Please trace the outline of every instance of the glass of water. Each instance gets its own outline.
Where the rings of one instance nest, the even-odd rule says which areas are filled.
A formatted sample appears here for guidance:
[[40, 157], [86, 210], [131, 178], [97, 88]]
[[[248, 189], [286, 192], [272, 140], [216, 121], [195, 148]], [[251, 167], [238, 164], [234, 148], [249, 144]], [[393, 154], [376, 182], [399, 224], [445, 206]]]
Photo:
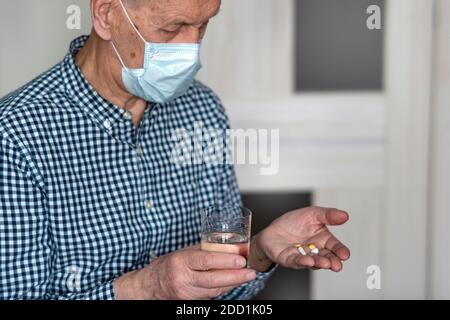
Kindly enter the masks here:
[[241, 207], [225, 206], [214, 206], [202, 210], [202, 233], [201, 250], [208, 251], [218, 252], [238, 254], [248, 259], [250, 247], [251, 229], [251, 223], [252, 213], [249, 209]]

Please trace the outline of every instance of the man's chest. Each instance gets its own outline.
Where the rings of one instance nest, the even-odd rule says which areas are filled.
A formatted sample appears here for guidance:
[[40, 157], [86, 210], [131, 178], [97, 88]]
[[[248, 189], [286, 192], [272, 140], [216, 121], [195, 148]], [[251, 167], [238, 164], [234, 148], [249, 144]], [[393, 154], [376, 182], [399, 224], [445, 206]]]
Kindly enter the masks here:
[[163, 254], [198, 242], [200, 234], [200, 217], [202, 208], [213, 205], [215, 184], [208, 168], [202, 165], [183, 165], [171, 163], [171, 147], [173, 143], [170, 136], [162, 132], [139, 136], [134, 143], [127, 143], [103, 132], [94, 134], [73, 136], [48, 147], [52, 149], [46, 161], [47, 202], [49, 217], [49, 230], [58, 252], [58, 257], [60, 261], [68, 260], [72, 256], [88, 256], [96, 262], [114, 259], [133, 261], [141, 261], [147, 259], [150, 253]]

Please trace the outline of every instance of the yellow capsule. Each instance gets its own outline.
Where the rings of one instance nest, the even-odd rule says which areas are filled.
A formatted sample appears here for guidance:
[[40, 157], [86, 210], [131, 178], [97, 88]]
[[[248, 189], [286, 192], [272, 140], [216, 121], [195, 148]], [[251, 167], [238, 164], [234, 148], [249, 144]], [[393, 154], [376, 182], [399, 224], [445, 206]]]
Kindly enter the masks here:
[[296, 244], [295, 247], [298, 248], [303, 247], [303, 244], [299, 243], [300, 244]]
[[311, 244], [308, 245], [308, 248], [311, 250], [313, 250], [317, 248], [316, 245], [311, 243]]

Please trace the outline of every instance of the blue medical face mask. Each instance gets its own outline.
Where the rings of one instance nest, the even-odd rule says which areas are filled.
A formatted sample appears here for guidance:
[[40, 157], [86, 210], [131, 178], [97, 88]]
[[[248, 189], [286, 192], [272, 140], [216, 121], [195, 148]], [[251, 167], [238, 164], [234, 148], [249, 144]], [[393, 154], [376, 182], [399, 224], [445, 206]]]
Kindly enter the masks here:
[[114, 43], [112, 45], [122, 65], [122, 80], [128, 92], [149, 102], [160, 103], [165, 103], [177, 98], [185, 93], [193, 82], [196, 75], [201, 68], [200, 55], [200, 43], [188, 44], [150, 43], [146, 41], [137, 29], [131, 19], [122, 2], [123, 1], [119, 1], [124, 11], [127, 18], [135, 31], [145, 44], [144, 60], [144, 64], [143, 68], [137, 69], [131, 69], [126, 67]]

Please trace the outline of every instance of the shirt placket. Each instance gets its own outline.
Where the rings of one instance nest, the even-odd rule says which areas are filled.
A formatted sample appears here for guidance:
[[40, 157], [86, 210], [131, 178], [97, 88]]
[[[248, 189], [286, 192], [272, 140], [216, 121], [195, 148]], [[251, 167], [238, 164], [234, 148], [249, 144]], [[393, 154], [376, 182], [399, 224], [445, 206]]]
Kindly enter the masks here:
[[[138, 171], [137, 173], [139, 193], [139, 206], [145, 213], [149, 220], [154, 220], [152, 215], [154, 207], [154, 200], [151, 193], [150, 185], [147, 181], [147, 177], [151, 164], [149, 159], [149, 155], [145, 154], [143, 147], [143, 140], [142, 133], [144, 130], [149, 128], [152, 114], [152, 110], [148, 110], [149, 114], [145, 114], [140, 125], [136, 130], [135, 136], [136, 146], [136, 158]], [[149, 254], [151, 260], [157, 258], [156, 246], [157, 240], [157, 230], [151, 230], [151, 237], [149, 246], [150, 250]], [[154, 226], [154, 221], [150, 224]]]

